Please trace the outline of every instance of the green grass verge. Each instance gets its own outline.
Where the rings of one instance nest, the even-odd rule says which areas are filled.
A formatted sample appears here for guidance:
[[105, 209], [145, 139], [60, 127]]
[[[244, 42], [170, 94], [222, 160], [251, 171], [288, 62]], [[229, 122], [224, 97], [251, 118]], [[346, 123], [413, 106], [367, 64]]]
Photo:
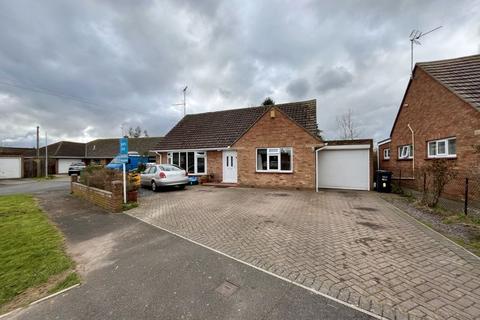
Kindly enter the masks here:
[[0, 196], [0, 307], [10, 301], [19, 294], [23, 293], [26, 289], [46, 283], [51, 276], [59, 274], [73, 267], [74, 263], [66, 254], [64, 250], [64, 242], [61, 233], [52, 225], [44, 214], [38, 207], [34, 198], [28, 195], [10, 195], [8, 196]]
[[62, 281], [57, 284], [56, 286], [49, 290], [50, 295], [51, 294], [62, 290], [70, 287], [76, 284], [80, 283], [81, 280], [79, 276], [74, 272], [72, 272]]

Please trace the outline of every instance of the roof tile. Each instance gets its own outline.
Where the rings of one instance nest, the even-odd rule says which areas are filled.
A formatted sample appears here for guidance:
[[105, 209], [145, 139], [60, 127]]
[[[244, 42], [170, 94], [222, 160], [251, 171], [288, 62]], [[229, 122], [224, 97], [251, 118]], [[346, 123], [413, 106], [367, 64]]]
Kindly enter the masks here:
[[[269, 106], [254, 107], [186, 115], [165, 137], [156, 147], [157, 150], [178, 150], [193, 149], [224, 148], [231, 145], [239, 138], [271, 107]], [[313, 135], [317, 136], [316, 105], [316, 100], [311, 100], [307, 101], [281, 104], [274, 105], [279, 109]]]

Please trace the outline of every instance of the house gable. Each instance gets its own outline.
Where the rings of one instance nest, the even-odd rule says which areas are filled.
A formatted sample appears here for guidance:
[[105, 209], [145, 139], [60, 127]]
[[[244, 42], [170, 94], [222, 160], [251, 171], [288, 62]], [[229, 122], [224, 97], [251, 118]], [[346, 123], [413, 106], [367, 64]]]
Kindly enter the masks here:
[[[238, 176], [239, 183], [243, 185], [260, 186], [268, 186], [294, 188], [314, 188], [315, 184], [315, 148], [324, 145], [320, 137], [314, 135], [294, 121], [282, 111], [273, 106], [257, 121], [232, 145], [232, 149], [237, 150]], [[287, 147], [293, 147], [293, 154], [292, 173], [273, 173], [257, 172], [256, 167], [256, 153], [257, 148], [270, 148]]]
[[[413, 78], [409, 83], [391, 133], [390, 161], [385, 161], [381, 168], [393, 171], [395, 175], [399, 175], [401, 170], [402, 177], [414, 177], [414, 170], [424, 165], [427, 160], [427, 141], [452, 137], [457, 137], [457, 159], [456, 164], [459, 169], [464, 169], [477, 163], [479, 157], [472, 152], [472, 145], [480, 144], [480, 135], [474, 133], [480, 129], [480, 112], [474, 107], [435, 79], [421, 68], [416, 67]], [[413, 165], [411, 160], [398, 160], [398, 147], [404, 145], [411, 144], [415, 143], [414, 154], [415, 164]], [[412, 133], [409, 127], [413, 130], [414, 138], [412, 140]]]

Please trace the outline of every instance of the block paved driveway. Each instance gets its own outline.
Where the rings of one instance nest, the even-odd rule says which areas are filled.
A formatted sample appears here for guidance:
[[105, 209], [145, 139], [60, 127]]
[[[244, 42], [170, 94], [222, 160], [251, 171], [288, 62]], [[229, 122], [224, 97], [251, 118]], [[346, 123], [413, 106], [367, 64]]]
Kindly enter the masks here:
[[220, 188], [197, 186], [183, 191], [168, 191], [146, 194], [140, 200], [140, 206], [128, 213], [152, 224], [173, 232], [293, 281], [390, 319], [422, 318], [435, 319], [480, 319], [480, 260], [424, 226], [384, 201], [372, 192], [336, 191], [309, 192], [239, 188]]

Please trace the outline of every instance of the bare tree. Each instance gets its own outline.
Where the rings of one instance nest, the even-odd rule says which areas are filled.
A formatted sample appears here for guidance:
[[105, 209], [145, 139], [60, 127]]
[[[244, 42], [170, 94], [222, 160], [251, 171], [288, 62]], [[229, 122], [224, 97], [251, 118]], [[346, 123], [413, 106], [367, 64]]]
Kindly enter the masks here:
[[[130, 127], [128, 131], [128, 137], [131, 138], [138, 138], [142, 136], [142, 130], [139, 125], [136, 128]], [[143, 133], [145, 137], [148, 137], [148, 132], [145, 130], [143, 130]]]
[[348, 111], [341, 115], [336, 117], [337, 127], [338, 132], [339, 130], [340, 139], [348, 140], [352, 140], [358, 138], [360, 134], [360, 132], [355, 121], [354, 120], [353, 112], [350, 108]]

